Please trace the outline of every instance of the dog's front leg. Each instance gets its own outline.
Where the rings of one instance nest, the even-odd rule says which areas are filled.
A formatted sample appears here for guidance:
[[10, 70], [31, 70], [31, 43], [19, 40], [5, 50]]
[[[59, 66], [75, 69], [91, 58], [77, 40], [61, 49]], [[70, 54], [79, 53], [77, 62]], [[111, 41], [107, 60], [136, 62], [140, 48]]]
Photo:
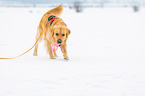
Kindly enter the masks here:
[[68, 60], [69, 59], [67, 53], [67, 48], [66, 50], [67, 45], [65, 44], [60, 47], [64, 57], [64, 59]]
[[[55, 51], [53, 51], [54, 57], [58, 57]], [[55, 50], [55, 49], [56, 48], [52, 49]]]
[[45, 44], [48, 55], [49, 53], [50, 59], [55, 59], [52, 52], [51, 46], [51, 42], [50, 42], [46, 40], [45, 39]]

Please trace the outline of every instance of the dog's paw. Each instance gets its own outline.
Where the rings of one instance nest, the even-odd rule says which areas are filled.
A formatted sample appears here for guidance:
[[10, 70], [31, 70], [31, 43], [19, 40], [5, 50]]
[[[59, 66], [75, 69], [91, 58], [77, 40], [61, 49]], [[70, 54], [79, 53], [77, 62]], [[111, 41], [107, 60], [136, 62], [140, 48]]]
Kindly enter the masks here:
[[70, 59], [68, 58], [64, 58], [64, 60], [68, 61]]
[[38, 54], [33, 53], [33, 56], [38, 56]]
[[56, 59], [54, 57], [50, 57], [50, 59]]

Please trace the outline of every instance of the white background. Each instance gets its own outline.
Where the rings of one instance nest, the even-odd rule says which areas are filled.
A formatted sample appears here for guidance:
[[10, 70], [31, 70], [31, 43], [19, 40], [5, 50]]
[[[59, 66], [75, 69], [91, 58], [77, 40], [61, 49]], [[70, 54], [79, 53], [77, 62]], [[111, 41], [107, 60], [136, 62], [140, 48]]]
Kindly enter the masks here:
[[[67, 9], [69, 8], [64, 8], [64, 11], [61, 17], [71, 30], [71, 33], [68, 40], [68, 53], [70, 60], [66, 62], [63, 58], [62, 54], [59, 49], [57, 50], [59, 57], [54, 60], [49, 59], [49, 57], [46, 53], [43, 42], [39, 44], [38, 57], [32, 57], [33, 50], [21, 57], [16, 59], [10, 60], [0, 60], [0, 96], [145, 96], [145, 9], [142, 8], [139, 12], [135, 13], [133, 11], [131, 8], [88, 8], [84, 9], [82, 13], [77, 13], [73, 10]], [[45, 12], [51, 8], [0, 8], [0, 57], [13, 57], [20, 54], [30, 48], [34, 44], [37, 27], [41, 18]]]

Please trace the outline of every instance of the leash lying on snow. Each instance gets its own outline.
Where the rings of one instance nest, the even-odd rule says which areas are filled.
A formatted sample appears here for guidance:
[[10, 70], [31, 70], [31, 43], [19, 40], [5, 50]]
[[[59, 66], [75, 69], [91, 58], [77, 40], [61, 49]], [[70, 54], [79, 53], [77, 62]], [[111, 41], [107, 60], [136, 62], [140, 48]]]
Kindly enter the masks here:
[[14, 59], [19, 57], [27, 53], [34, 48], [37, 43], [42, 35], [43, 35], [44, 31], [39, 35], [39, 36], [36, 41], [34, 45], [29, 49], [23, 53], [15, 57], [9, 58], [0, 58], [1, 59]]

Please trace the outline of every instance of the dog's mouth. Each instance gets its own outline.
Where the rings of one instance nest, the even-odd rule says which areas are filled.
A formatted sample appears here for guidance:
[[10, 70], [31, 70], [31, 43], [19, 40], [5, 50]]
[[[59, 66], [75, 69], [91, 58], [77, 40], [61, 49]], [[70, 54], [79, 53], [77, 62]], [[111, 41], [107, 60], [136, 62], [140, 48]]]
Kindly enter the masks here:
[[58, 43], [59, 47], [63, 44], [62, 43]]

